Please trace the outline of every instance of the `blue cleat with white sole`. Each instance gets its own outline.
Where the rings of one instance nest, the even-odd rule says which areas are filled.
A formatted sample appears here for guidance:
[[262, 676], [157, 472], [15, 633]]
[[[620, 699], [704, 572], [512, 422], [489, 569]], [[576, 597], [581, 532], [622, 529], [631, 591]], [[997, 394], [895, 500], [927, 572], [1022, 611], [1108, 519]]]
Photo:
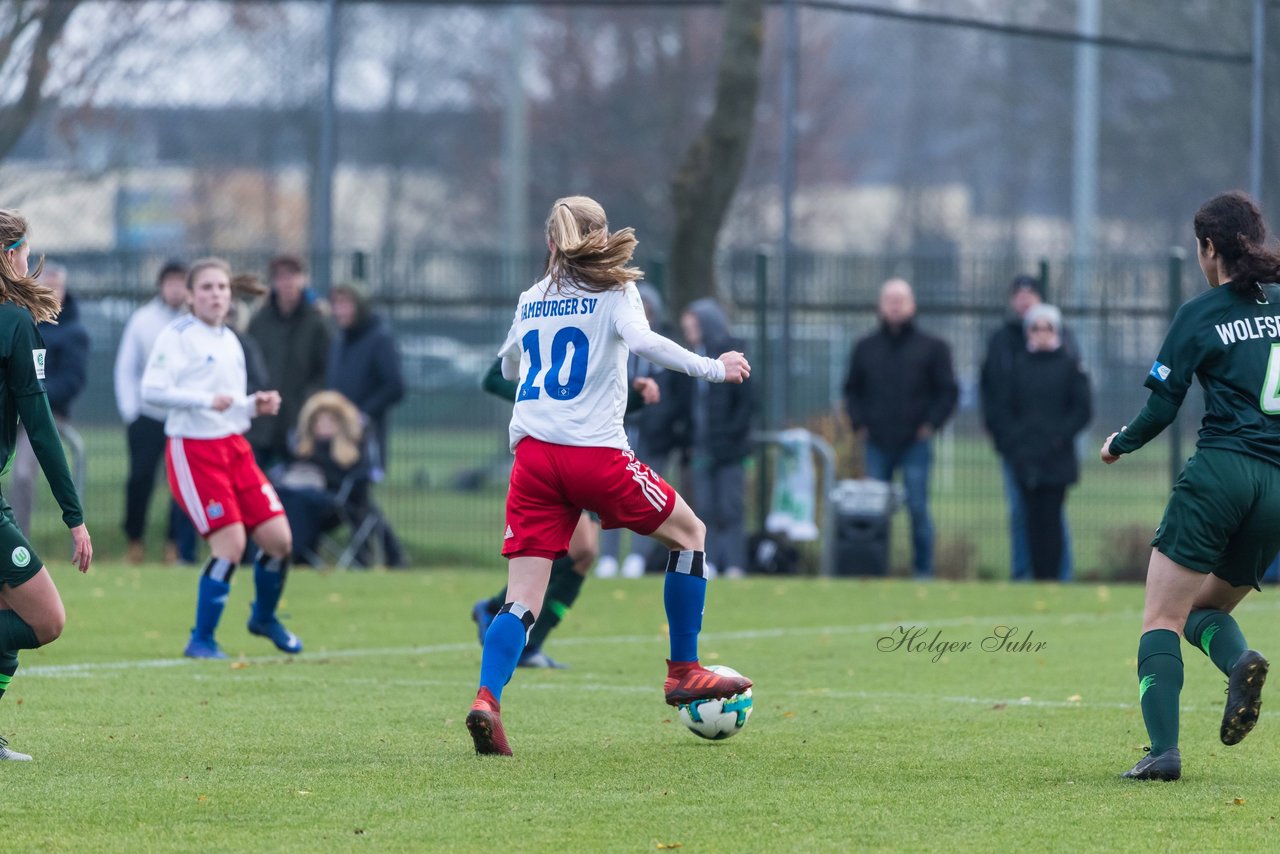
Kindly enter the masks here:
[[290, 654], [296, 654], [302, 652], [303, 646], [299, 638], [283, 626], [279, 620], [274, 618], [266, 622], [258, 622], [251, 619], [247, 625], [248, 631], [252, 634], [270, 639], [280, 651]]

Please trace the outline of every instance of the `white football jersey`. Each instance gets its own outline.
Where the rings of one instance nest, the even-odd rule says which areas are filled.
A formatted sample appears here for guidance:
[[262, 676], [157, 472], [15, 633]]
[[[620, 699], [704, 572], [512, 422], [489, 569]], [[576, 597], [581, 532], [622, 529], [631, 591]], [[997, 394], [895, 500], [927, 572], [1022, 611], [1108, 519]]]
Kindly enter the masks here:
[[[255, 396], [246, 393], [247, 382], [244, 353], [235, 333], [225, 326], [211, 327], [192, 315], [185, 315], [172, 322], [160, 333], [150, 354], [142, 380], [142, 400], [148, 404], [168, 411], [165, 424], [166, 435], [202, 439], [218, 438], [246, 432], [256, 408]], [[235, 402], [227, 410], [219, 411], [212, 408], [214, 397], [220, 394], [231, 396]]]
[[520, 356], [520, 375], [510, 428], [511, 449], [526, 435], [554, 444], [587, 447], [609, 447], [628, 449], [623, 423], [628, 394], [626, 368], [628, 353], [620, 330], [629, 323], [649, 328], [638, 290], [633, 285], [596, 293], [572, 285], [554, 286], [547, 277], [520, 295], [512, 326], [498, 355], [508, 359]]

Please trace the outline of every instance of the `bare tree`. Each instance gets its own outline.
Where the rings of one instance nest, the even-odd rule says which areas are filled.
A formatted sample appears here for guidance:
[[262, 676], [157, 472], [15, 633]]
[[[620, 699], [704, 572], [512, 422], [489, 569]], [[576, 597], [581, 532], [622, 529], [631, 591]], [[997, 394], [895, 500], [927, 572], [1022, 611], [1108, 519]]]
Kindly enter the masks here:
[[40, 2], [25, 0], [8, 0], [0, 6], [0, 91], [16, 93], [16, 100], [0, 106], [0, 161], [12, 150], [34, 118], [42, 103], [42, 93], [52, 68], [50, 58], [80, 0], [47, 0]]
[[715, 294], [714, 255], [720, 230], [745, 165], [750, 145], [759, 88], [759, 71], [763, 40], [763, 0], [727, 0], [724, 12], [724, 40], [717, 78], [715, 108], [699, 135], [694, 139], [673, 181], [672, 198], [676, 218], [670, 258], [671, 283], [670, 302], [678, 308], [697, 298]]

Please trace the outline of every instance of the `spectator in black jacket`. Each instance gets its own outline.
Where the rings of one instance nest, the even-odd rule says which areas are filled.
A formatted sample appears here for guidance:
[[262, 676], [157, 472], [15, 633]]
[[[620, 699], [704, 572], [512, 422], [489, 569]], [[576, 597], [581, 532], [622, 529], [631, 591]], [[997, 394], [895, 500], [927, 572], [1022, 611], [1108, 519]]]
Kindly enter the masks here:
[[[375, 483], [384, 479], [389, 453], [388, 421], [391, 408], [404, 397], [405, 387], [399, 353], [389, 323], [372, 312], [367, 291], [361, 286], [351, 282], [331, 287], [329, 298], [337, 333], [331, 344], [327, 361], [326, 388], [338, 392], [355, 404], [373, 441], [366, 443], [371, 481]], [[406, 559], [402, 545], [388, 523], [381, 528], [387, 564], [392, 567], [405, 566]]]
[[366, 291], [355, 284], [338, 284], [331, 289], [329, 299], [337, 331], [330, 347], [327, 363], [326, 388], [339, 392], [357, 406], [376, 442], [375, 452], [379, 457], [373, 461], [375, 470], [385, 470], [388, 453], [388, 420], [390, 409], [404, 397], [405, 387], [399, 354], [392, 332], [386, 321], [372, 312]]
[[1006, 388], [992, 414], [996, 440], [1010, 462], [1025, 511], [1032, 576], [1038, 581], [1059, 579], [1063, 541], [1065, 495], [1067, 487], [1078, 481], [1079, 471], [1074, 438], [1089, 422], [1091, 415], [1090, 386], [1077, 361], [1062, 344], [1062, 315], [1055, 306], [1040, 304], [1026, 312], [1027, 347], [1014, 358]]
[[904, 279], [891, 279], [882, 285], [879, 298], [880, 325], [876, 331], [858, 341], [852, 351], [844, 389], [844, 401], [851, 428], [864, 441], [867, 475], [877, 480], [892, 481], [895, 470], [902, 469], [912, 527], [913, 565], [916, 576], [924, 579], [933, 575], [934, 528], [928, 509], [929, 478], [932, 459], [931, 437], [945, 424], [955, 410], [958, 394], [949, 347], [940, 339], [919, 330], [915, 323], [916, 305], [912, 289]]
[[[60, 432], [67, 428], [72, 404], [86, 386], [90, 344], [89, 332], [80, 318], [79, 306], [73, 294], [66, 290], [67, 270], [62, 265], [50, 263], [45, 265], [40, 281], [55, 292], [62, 304], [57, 323], [40, 322], [37, 327], [45, 346], [43, 372], [49, 403]], [[18, 528], [29, 535], [36, 494], [35, 484], [39, 465], [24, 428], [20, 431], [13, 466], [13, 482], [8, 495]]]
[[[752, 386], [750, 380], [741, 384], [692, 383], [689, 445], [693, 484], [693, 508], [706, 525], [706, 559], [729, 577], [742, 576], [746, 566], [745, 501], [745, 461], [751, 450]], [[682, 315], [682, 330], [690, 349], [704, 356], [745, 349], [743, 343], [731, 335], [726, 313], [714, 299], [706, 298], [692, 302]]]
[[295, 425], [303, 403], [314, 393], [323, 389], [330, 343], [328, 325], [319, 308], [308, 299], [309, 287], [305, 264], [297, 256], [283, 255], [272, 259], [268, 266], [270, 296], [249, 322], [247, 337], [255, 340], [260, 348], [266, 368], [268, 386], [280, 392], [282, 399], [279, 415], [257, 417], [246, 436], [254, 450], [255, 456], [264, 471], [290, 458], [289, 436]]
[[[1006, 397], [1015, 361], [1028, 350], [1024, 320], [1028, 311], [1044, 302], [1039, 279], [1026, 275], [1019, 275], [1011, 282], [1009, 294], [1009, 317], [989, 338], [981, 370], [980, 387], [981, 403], [984, 425], [994, 440], [1000, 432], [997, 413], [1005, 413], [1008, 408]], [[1001, 458], [1002, 474], [1010, 527], [1011, 575], [1014, 580], [1029, 580], [1032, 576], [1027, 521], [1009, 452], [996, 438], [994, 447]], [[1070, 580], [1073, 572], [1073, 557], [1070, 530], [1064, 517], [1062, 521], [1063, 545], [1059, 578], [1064, 581]], [[1079, 349], [1069, 329], [1064, 326], [1060, 331], [1061, 349], [1072, 358], [1079, 361]]]

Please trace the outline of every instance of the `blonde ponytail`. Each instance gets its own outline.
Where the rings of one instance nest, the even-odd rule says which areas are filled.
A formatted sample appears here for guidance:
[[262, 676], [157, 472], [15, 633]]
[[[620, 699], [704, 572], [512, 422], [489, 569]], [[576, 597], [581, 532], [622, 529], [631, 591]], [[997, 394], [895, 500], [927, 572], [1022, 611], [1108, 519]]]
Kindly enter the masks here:
[[44, 267], [44, 256], [40, 257], [33, 271], [30, 267], [26, 276], [18, 276], [11, 263], [6, 249], [26, 239], [28, 234], [28, 223], [22, 215], [12, 210], [0, 210], [0, 251], [0, 266], [0, 302], [11, 302], [28, 310], [36, 322], [56, 323], [56, 319], [61, 309], [60, 301], [51, 289], [37, 281]]
[[633, 229], [626, 227], [610, 234], [604, 210], [596, 201], [584, 196], [573, 196], [560, 199], [553, 205], [546, 224], [546, 234], [553, 251], [546, 271], [557, 288], [569, 284], [595, 292], [610, 290], [643, 278], [643, 271], [628, 266], [638, 242]]

